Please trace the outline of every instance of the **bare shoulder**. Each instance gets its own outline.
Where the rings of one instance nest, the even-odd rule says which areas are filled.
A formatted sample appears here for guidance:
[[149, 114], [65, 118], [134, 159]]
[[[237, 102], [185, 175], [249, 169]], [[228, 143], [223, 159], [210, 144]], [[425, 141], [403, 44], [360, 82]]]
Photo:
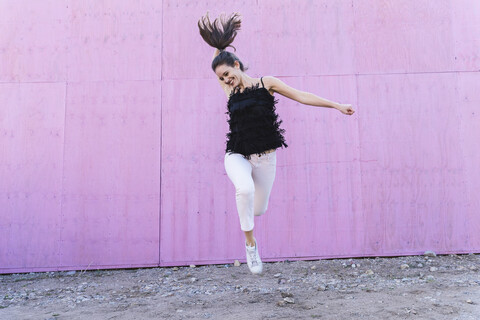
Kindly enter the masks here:
[[305, 93], [294, 88], [289, 86], [281, 80], [275, 77], [271, 76], [264, 77], [264, 82], [265, 86], [271, 94], [276, 93], [280, 94], [288, 98], [292, 99], [296, 101], [301, 102], [302, 98]]
[[264, 84], [267, 89], [269, 89], [275, 84], [278, 79], [272, 76], [263, 76], [262, 79]]
[[278, 85], [278, 81], [280, 81], [279, 79], [272, 76], [265, 76], [261, 78], [263, 82], [265, 88], [273, 95], [273, 93], [276, 92], [272, 89], [276, 86], [274, 85]]

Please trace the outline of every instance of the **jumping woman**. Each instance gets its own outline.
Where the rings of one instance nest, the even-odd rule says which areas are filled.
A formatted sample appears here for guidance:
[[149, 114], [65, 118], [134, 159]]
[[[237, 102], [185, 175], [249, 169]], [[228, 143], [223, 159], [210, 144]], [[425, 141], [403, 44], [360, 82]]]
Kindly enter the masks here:
[[339, 104], [317, 96], [311, 93], [300, 91], [289, 86], [277, 78], [270, 76], [266, 76], [259, 78], [250, 77], [245, 71], [244, 65], [236, 55], [226, 50], [233, 42], [241, 25], [241, 21], [239, 15], [235, 13], [227, 17], [223, 15], [211, 22], [207, 14], [198, 21], [199, 32], [206, 43], [215, 48], [212, 64], [212, 68], [218, 78], [220, 84], [228, 98], [229, 133], [227, 134], [226, 151], [224, 162], [226, 173], [236, 188], [236, 204], [240, 222], [240, 226], [245, 235], [246, 254], [247, 264], [252, 273], [257, 274], [262, 273], [262, 263], [258, 251], [258, 244], [254, 236], [254, 216], [260, 216], [266, 212], [276, 170], [276, 148], [287, 147], [283, 134], [284, 130], [280, 128], [281, 123], [275, 110], [276, 101], [273, 95], [277, 93], [303, 104], [321, 107], [334, 108], [347, 115], [352, 115], [354, 111], [350, 104]]

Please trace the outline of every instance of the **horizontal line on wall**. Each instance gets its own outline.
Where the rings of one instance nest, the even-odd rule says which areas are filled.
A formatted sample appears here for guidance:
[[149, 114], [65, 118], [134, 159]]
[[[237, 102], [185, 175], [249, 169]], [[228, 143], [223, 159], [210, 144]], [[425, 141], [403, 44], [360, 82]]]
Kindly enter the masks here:
[[76, 81], [64, 81], [66, 80], [58, 81], [14, 81], [10, 82], [6, 81], [0, 81], [0, 85], [3, 84], [28, 84], [43, 83], [58, 84], [63, 83], [61, 84], [90, 83], [104, 83], [125, 82], [159, 82], [163, 81], [159, 78], [160, 79], [154, 79], [140, 80], [136, 79], [130, 80], [132, 79], [120, 80], [98, 80]]
[[[311, 77], [328, 77], [351, 76], [368, 76], [389, 75], [393, 75], [416, 74], [438, 74], [461, 73], [480, 73], [480, 69], [475, 71], [443, 71], [421, 72], [403, 72], [381, 73], [363, 73], [341, 74], [323, 74], [301, 75], [273, 75], [274, 77], [283, 78], [288, 78]], [[201, 79], [207, 80], [216, 79], [213, 75], [212, 77], [194, 78], [164, 78], [163, 81], [168, 80], [176, 81], [181, 80], [190, 80], [188, 79], [197, 80], [203, 80]], [[255, 74], [254, 72], [250, 74]]]
[[[118, 82], [163, 82], [167, 80], [173, 81], [186, 80], [211, 80], [216, 78], [212, 76], [213, 77], [191, 78], [180, 78], [136, 79], [110, 80], [98, 80], [76, 81], [7, 81], [0, 81], [0, 84], [23, 84], [46, 83], [104, 83], [111, 82], [109, 83]], [[341, 74], [323, 74], [301, 75], [274, 75], [275, 77], [282, 78], [317, 77], [329, 77], [352, 76], [372, 76], [387, 75], [428, 74], [440, 74], [463, 73], [480, 73], [480, 70], [471, 71], [467, 70], [463, 71], [441, 71], [419, 72], [402, 72], [380, 73], [363, 73]]]

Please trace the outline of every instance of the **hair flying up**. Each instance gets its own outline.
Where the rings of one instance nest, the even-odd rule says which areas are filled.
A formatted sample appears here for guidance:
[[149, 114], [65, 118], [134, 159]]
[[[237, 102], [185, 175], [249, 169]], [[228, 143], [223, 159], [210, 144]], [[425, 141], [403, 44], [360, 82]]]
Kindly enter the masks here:
[[227, 17], [225, 14], [222, 14], [212, 22], [211, 22], [207, 11], [206, 15], [199, 19], [198, 24], [200, 34], [206, 43], [215, 48], [222, 50], [230, 46], [236, 50], [231, 44], [234, 40], [241, 25], [241, 21], [239, 13], [234, 13]]

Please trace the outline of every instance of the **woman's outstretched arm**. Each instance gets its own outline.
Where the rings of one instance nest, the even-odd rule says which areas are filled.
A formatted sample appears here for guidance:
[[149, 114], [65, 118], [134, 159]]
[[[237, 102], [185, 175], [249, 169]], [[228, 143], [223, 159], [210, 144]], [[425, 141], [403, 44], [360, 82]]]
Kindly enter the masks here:
[[[217, 77], [217, 79], [220, 85], [224, 91], [227, 97], [228, 98], [230, 94], [230, 90], [226, 84]], [[215, 49], [212, 60], [220, 54], [220, 50], [219, 49]]]
[[296, 101], [303, 104], [315, 106], [322, 107], [334, 108], [347, 115], [351, 115], [355, 112], [350, 104], [343, 104], [337, 103], [315, 95], [311, 93], [298, 90], [289, 86], [282, 81], [277, 78], [271, 76], [267, 76], [262, 78], [266, 88], [270, 91], [276, 92], [286, 97]]
[[212, 60], [220, 54], [220, 50], [219, 49], [215, 49], [214, 54]]

